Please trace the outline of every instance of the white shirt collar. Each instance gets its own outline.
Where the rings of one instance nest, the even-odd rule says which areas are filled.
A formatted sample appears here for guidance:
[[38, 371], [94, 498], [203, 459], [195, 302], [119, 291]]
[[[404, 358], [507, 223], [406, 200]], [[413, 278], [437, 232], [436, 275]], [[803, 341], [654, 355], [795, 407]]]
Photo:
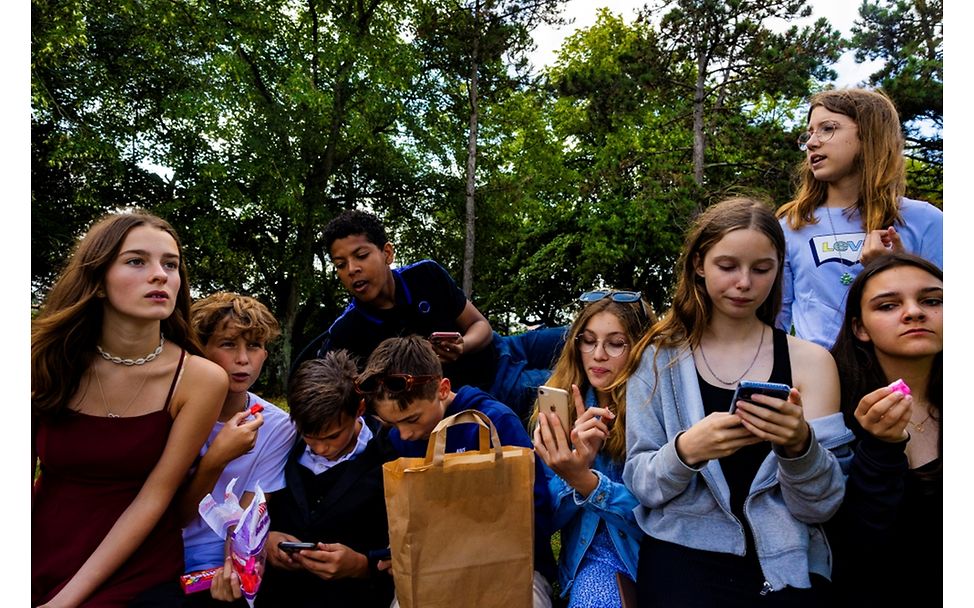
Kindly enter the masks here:
[[364, 451], [368, 443], [373, 438], [373, 433], [366, 423], [363, 417], [359, 417], [357, 421], [361, 426], [354, 449], [346, 454], [333, 461], [327, 458], [314, 453], [307, 444], [304, 450], [298, 460], [298, 463], [310, 470], [316, 475], [323, 473], [338, 464], [347, 460], [353, 459]]

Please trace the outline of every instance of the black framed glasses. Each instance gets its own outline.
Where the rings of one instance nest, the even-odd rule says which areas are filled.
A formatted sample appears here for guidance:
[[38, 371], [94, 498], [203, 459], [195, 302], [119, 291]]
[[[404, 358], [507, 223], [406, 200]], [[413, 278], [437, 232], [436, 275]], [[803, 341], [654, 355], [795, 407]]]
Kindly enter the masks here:
[[438, 375], [389, 374], [383, 375], [377, 374], [368, 377], [363, 380], [355, 382], [355, 388], [356, 392], [362, 395], [367, 395], [377, 393], [384, 387], [387, 394], [396, 394], [409, 391], [415, 386], [428, 383], [440, 379]]
[[581, 294], [578, 299], [583, 302], [589, 303], [594, 302], [610, 297], [613, 301], [623, 303], [633, 303], [642, 300], [642, 293], [635, 291], [628, 291], [603, 289], [599, 290], [588, 291]]
[[828, 122], [820, 125], [818, 129], [804, 132], [798, 137], [797, 142], [798, 146], [801, 151], [806, 151], [808, 143], [814, 135], [820, 143], [824, 143], [830, 141], [833, 137], [836, 131], [842, 127], [837, 123]]
[[580, 352], [588, 354], [595, 352], [600, 343], [606, 354], [613, 359], [623, 355], [629, 345], [623, 338], [617, 337], [604, 340], [600, 340], [592, 335], [582, 333], [575, 337], [575, 343]]

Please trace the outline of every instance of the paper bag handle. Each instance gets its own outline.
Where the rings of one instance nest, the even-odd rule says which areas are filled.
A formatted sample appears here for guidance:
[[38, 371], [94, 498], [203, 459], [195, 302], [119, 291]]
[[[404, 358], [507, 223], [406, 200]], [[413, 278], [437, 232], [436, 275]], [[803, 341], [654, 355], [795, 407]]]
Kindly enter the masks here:
[[425, 460], [427, 464], [431, 463], [437, 466], [442, 466], [445, 450], [447, 429], [452, 426], [465, 423], [475, 423], [480, 425], [479, 434], [479, 452], [486, 454], [493, 451], [495, 461], [503, 456], [503, 450], [495, 427], [487, 415], [477, 410], [468, 409], [443, 419], [436, 426], [431, 433], [427, 448]]

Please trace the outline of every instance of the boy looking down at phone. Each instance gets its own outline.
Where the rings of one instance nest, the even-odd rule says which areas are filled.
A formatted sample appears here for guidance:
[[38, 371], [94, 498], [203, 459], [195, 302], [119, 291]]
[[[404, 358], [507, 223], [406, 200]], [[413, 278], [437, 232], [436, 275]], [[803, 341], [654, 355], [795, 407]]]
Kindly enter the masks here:
[[547, 379], [552, 364], [564, 341], [564, 328], [549, 328], [503, 337], [493, 331], [489, 322], [458, 286], [448, 272], [435, 261], [427, 260], [393, 269], [394, 248], [387, 238], [384, 226], [376, 216], [359, 210], [348, 210], [330, 221], [324, 231], [325, 244], [340, 281], [352, 297], [352, 301], [325, 333], [314, 340], [296, 359], [295, 365], [310, 357], [320, 357], [329, 350], [343, 348], [358, 356], [361, 363], [386, 338], [408, 335], [417, 335], [428, 339], [453, 387], [475, 386], [489, 392], [524, 418], [533, 402], [535, 388]]
[[[428, 341], [417, 336], [386, 339], [373, 351], [356, 383], [357, 391], [364, 395], [370, 410], [387, 425], [392, 427], [388, 439], [400, 456], [425, 457], [429, 437], [436, 425], [446, 417], [468, 409], [475, 409], [487, 415], [495, 427], [502, 445], [533, 447], [532, 441], [521, 422], [511, 409], [474, 386], [463, 386], [453, 393], [450, 379], [443, 376], [443, 369], [437, 356]], [[535, 523], [534, 607], [551, 606], [551, 585], [547, 582], [557, 573], [550, 543], [551, 529], [551, 502], [548, 487], [550, 472], [540, 459], [535, 459], [534, 509]], [[479, 449], [479, 427], [470, 423], [452, 427], [447, 434], [445, 453], [453, 453]]]
[[393, 597], [393, 581], [388, 572], [379, 572], [378, 562], [389, 545], [381, 465], [397, 457], [388, 440], [388, 433], [372, 416], [364, 417], [365, 403], [355, 391], [356, 364], [348, 353], [342, 350], [328, 352], [324, 358], [309, 360], [299, 367], [289, 382], [288, 401], [292, 418], [301, 437], [292, 447], [285, 468], [286, 487], [269, 506], [271, 527], [266, 546], [269, 567], [255, 605], [278, 607], [345, 606], [388, 607]]
[[295, 439], [295, 430], [285, 411], [248, 391], [260, 376], [267, 353], [266, 346], [279, 335], [279, 324], [269, 310], [256, 299], [235, 293], [219, 292], [195, 302], [191, 308], [191, 321], [203, 344], [205, 357], [224, 368], [229, 377], [229, 387], [222, 411], [201, 451], [201, 459], [191, 478], [187, 491], [179, 498], [182, 518], [189, 522], [183, 530], [185, 569], [187, 573], [221, 567], [222, 571], [213, 577], [209, 592], [202, 591], [188, 595], [186, 606], [192, 608], [227, 605], [213, 600], [234, 601], [244, 606], [239, 579], [229, 566], [229, 558], [225, 552], [225, 539], [215, 533], [198, 514], [198, 503], [209, 492], [219, 500], [229, 482], [237, 477], [234, 489], [244, 509], [251, 503], [257, 483], [266, 496], [284, 486], [283, 466], [289, 449]]

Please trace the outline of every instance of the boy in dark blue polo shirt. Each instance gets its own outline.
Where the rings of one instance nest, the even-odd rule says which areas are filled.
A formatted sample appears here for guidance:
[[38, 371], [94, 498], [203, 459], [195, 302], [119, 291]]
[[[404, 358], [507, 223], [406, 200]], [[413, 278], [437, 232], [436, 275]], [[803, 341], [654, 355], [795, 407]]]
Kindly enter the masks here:
[[[359, 391], [365, 395], [368, 408], [386, 424], [392, 427], [389, 433], [390, 443], [401, 456], [420, 457], [425, 456], [429, 437], [434, 427], [446, 417], [467, 409], [475, 409], [487, 415], [496, 428], [501, 444], [533, 448], [533, 443], [519, 419], [511, 409], [476, 387], [466, 386], [452, 392], [450, 379], [443, 376], [441, 363], [429, 342], [417, 336], [387, 339], [373, 351], [356, 383]], [[552, 474], [540, 458], [536, 458], [534, 493], [535, 530], [534, 607], [551, 606], [551, 587], [548, 581], [556, 575], [555, 562], [551, 548], [551, 501], [548, 489], [548, 477]], [[447, 436], [446, 453], [479, 449], [479, 427], [470, 423], [452, 427]]]
[[513, 409], [525, 421], [535, 398], [535, 389], [547, 380], [552, 365], [564, 342], [565, 328], [550, 328], [504, 337], [493, 331], [489, 322], [467, 297], [444, 268], [431, 259], [393, 269], [394, 250], [378, 217], [362, 211], [348, 210], [330, 221], [324, 232], [326, 246], [339, 278], [353, 298], [345, 310], [324, 334], [315, 339], [295, 360], [295, 367], [308, 358], [320, 357], [331, 349], [346, 349], [364, 361], [380, 342], [391, 337], [413, 335], [429, 338], [434, 332], [457, 332], [461, 337], [456, 341], [430, 341], [442, 365], [444, 373], [454, 387], [473, 386], [483, 389]]

